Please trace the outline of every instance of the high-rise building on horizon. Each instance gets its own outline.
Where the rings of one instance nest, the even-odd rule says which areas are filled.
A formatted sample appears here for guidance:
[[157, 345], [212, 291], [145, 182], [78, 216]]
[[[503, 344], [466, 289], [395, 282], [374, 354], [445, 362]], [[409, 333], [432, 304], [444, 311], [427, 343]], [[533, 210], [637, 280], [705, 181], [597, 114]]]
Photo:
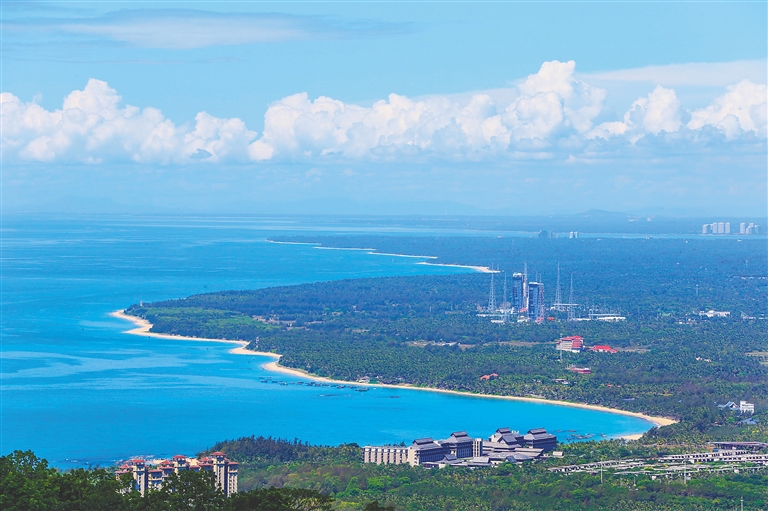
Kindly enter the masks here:
[[528, 285], [528, 317], [530, 321], [534, 321], [540, 323], [544, 321], [545, 317], [544, 288], [544, 284], [539, 282], [530, 282]]

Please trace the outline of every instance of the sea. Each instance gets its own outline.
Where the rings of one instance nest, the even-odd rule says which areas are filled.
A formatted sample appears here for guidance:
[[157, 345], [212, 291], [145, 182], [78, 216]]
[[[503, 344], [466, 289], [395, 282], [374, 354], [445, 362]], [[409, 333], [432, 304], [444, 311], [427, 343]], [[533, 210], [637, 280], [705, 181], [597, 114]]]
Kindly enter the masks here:
[[254, 435], [270, 436], [325, 445], [401, 443], [422, 437], [446, 438], [453, 431], [465, 430], [474, 437], [486, 437], [502, 426], [522, 431], [542, 426], [563, 441], [610, 438], [647, 431], [654, 424], [635, 417], [571, 407], [404, 389], [376, 388], [361, 392], [349, 387], [306, 385], [309, 380], [268, 371], [262, 366], [272, 358], [231, 354], [232, 344], [162, 339], [125, 334], [134, 325], [109, 314], [134, 304], [215, 291], [251, 289], [339, 279], [474, 272], [468, 268], [422, 264], [426, 258], [374, 254], [367, 250], [324, 250], [312, 245], [272, 243], [269, 238], [291, 234], [463, 235], [467, 233], [394, 227], [330, 224], [308, 218], [5, 216], [2, 223], [0, 339], [0, 456], [16, 450], [31, 450], [57, 468], [109, 466], [134, 456], [160, 457], [178, 454], [193, 455], [222, 440]]

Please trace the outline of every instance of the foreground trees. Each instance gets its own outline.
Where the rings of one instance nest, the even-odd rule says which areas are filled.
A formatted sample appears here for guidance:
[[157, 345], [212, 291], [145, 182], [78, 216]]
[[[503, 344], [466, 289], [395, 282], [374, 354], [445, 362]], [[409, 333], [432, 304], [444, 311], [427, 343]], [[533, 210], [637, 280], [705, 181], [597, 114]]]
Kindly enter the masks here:
[[105, 469], [79, 469], [63, 472], [49, 467], [46, 460], [38, 458], [30, 451], [15, 451], [9, 455], [0, 457], [0, 508], [4, 511], [177, 511], [181, 510], [200, 511], [329, 511], [334, 499], [315, 490], [283, 488], [265, 488], [239, 493], [229, 499], [217, 488], [212, 473], [185, 471], [172, 475], [161, 489], [149, 492], [144, 496], [130, 490], [130, 476], [117, 479], [112, 471]]
[[[63, 511], [344, 511], [545, 510], [608, 510], [645, 511], [734, 509], [744, 498], [744, 509], [764, 509], [768, 502], [768, 474], [764, 469], [738, 474], [698, 474], [686, 482], [681, 477], [653, 480], [646, 476], [634, 478], [606, 472], [602, 482], [600, 475], [584, 473], [566, 475], [549, 473], [550, 463], [499, 466], [480, 470], [452, 468], [430, 470], [406, 465], [374, 465], [346, 459], [346, 446], [335, 448], [310, 446], [317, 453], [326, 452], [325, 462], [320, 463], [297, 452], [278, 456], [269, 445], [282, 442], [268, 439], [245, 438], [221, 444], [234, 456], [240, 452], [253, 461], [240, 464], [249, 475], [246, 479], [268, 485], [226, 498], [215, 486], [210, 474], [188, 471], [173, 476], [163, 488], [144, 495], [126, 490], [130, 480], [117, 480], [110, 471], [103, 469], [79, 469], [63, 473], [53, 469], [31, 452], [18, 451], [0, 458], [0, 508], [4, 511], [38, 510]], [[575, 451], [566, 453], [570, 459], [588, 460], [621, 447], [614, 441], [573, 445]]]

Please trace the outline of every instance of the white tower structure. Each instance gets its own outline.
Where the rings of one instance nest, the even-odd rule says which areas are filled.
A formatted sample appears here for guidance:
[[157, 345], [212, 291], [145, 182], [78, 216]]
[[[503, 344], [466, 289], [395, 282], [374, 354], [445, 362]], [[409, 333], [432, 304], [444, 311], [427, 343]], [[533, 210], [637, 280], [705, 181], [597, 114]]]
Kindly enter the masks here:
[[524, 268], [523, 291], [523, 303], [525, 308], [528, 309], [529, 297], [528, 282], [527, 261], [524, 264]]
[[488, 307], [488, 312], [490, 313], [496, 311], [495, 285], [494, 278], [494, 271], [491, 265], [491, 279], [489, 296]]

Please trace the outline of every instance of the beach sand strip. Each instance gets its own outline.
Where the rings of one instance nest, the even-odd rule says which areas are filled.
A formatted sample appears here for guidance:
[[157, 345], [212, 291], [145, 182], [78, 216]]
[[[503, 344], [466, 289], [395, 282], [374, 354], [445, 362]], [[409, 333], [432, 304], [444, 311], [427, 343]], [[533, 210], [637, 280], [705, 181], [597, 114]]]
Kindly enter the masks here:
[[[414, 390], [456, 395], [460, 396], [519, 401], [586, 409], [640, 418], [661, 427], [679, 422], [673, 418], [652, 416], [637, 412], [632, 412], [603, 406], [531, 397], [505, 396], [464, 392], [417, 386], [409, 384], [388, 384], [356, 382], [337, 380], [314, 375], [302, 370], [278, 365], [281, 355], [269, 352], [263, 352], [247, 349], [248, 342], [244, 341], [221, 339], [214, 339], [154, 333], [149, 331], [152, 327], [151, 323], [141, 318], [125, 314], [124, 310], [110, 312], [110, 316], [132, 322], [138, 327], [123, 332], [128, 334], [166, 339], [176, 340], [238, 344], [228, 353], [240, 355], [252, 355], [272, 357], [274, 361], [263, 364], [263, 368], [269, 371], [322, 382], [338, 384]], [[629, 440], [638, 440], [643, 434], [632, 434], [620, 437]]]

